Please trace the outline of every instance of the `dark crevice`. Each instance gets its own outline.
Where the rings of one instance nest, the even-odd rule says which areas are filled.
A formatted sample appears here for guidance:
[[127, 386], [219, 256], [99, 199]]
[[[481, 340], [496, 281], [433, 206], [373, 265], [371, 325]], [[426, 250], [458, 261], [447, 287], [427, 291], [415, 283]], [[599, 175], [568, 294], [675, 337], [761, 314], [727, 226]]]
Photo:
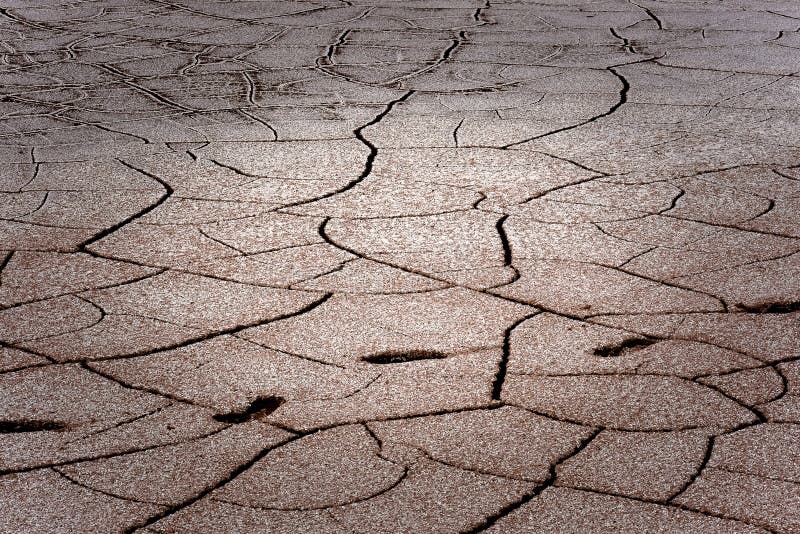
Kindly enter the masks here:
[[382, 365], [387, 364], [393, 364], [424, 360], [446, 359], [447, 355], [437, 351], [415, 350], [409, 350], [407, 351], [390, 351], [382, 352], [364, 357], [362, 360], [369, 363]]
[[513, 323], [505, 330], [502, 350], [502, 354], [498, 369], [492, 384], [492, 389], [491, 396], [492, 400], [499, 401], [501, 397], [502, 389], [507, 373], [507, 368], [510, 356], [511, 348], [511, 336], [513, 332], [519, 325], [538, 314], [538, 312], [527, 315]]
[[[638, 258], [647, 254], [657, 249], [657, 246], [652, 246], [632, 256], [617, 266], [617, 268], [623, 268], [631, 262]], [[603, 234], [610, 235], [606, 232], [599, 225], [595, 224], [593, 225], [600, 230]]]
[[736, 307], [748, 313], [759, 314], [786, 314], [800, 311], [800, 301], [778, 301], [776, 302], [766, 302], [752, 305], [738, 304]]
[[503, 258], [504, 266], [508, 267], [512, 265], [512, 251], [504, 225], [509, 216], [510, 215], [504, 215], [497, 220], [496, 224], [496, 228], [503, 250]]
[[256, 346], [292, 357], [323, 365], [342, 369], [346, 369], [345, 366], [300, 354], [286, 351], [249, 339], [238, 334], [232, 334], [232, 336], [243, 341]]
[[776, 365], [770, 365], [769, 367], [777, 374], [781, 381], [781, 391], [776, 395], [767, 401], [767, 403], [774, 402], [782, 399], [789, 394], [789, 380], [784, 371], [780, 366]]
[[219, 499], [213, 499], [221, 502], [237, 505], [241, 507], [252, 509], [268, 511], [299, 512], [320, 510], [319, 511], [332, 509], [344, 506], [352, 505], [371, 500], [387, 493], [400, 485], [407, 477], [410, 471], [408, 467], [403, 467], [403, 471], [394, 482], [385, 488], [372, 494], [342, 503], [319, 506], [297, 507], [290, 508], [270, 507], [263, 507], [244, 505], [240, 503], [236, 503]]
[[454, 127], [453, 134], [453, 138], [455, 147], [457, 148], [459, 147], [459, 143], [458, 134], [459, 130], [463, 124], [465, 119], [463, 117], [455, 128]]
[[718, 471], [723, 471], [728, 473], [750, 477], [764, 480], [768, 480], [782, 482], [792, 484], [796, 486], [800, 485], [800, 484], [796, 478], [765, 475], [765, 474], [749, 472], [746, 467], [743, 469], [734, 469], [727, 467], [717, 465], [709, 468]]
[[[729, 309], [727, 302], [721, 297], [717, 295], [687, 286], [647, 276], [643, 274], [612, 265], [600, 264], [601, 263], [586, 262], [589, 264], [607, 268], [627, 275], [633, 277], [648, 281], [663, 286], [673, 288], [705, 296], [717, 301], [721, 307], [726, 313]], [[713, 310], [706, 310], [707, 313]]]
[[387, 460], [378, 454], [378, 457], [387, 462], [402, 467], [403, 471], [392, 483], [368, 495], [358, 497], [346, 502], [313, 506], [283, 507], [273, 507], [250, 505], [218, 498], [213, 498], [213, 500], [253, 510], [295, 512], [300, 512], [318, 510], [327, 510], [352, 505], [370, 500], [381, 496], [389, 492], [400, 485], [407, 477], [410, 471], [409, 467], [397, 465], [397, 463]]
[[[272, 176], [258, 175], [247, 172], [230, 165], [221, 162], [212, 158], [208, 160], [213, 164], [223, 168], [231, 171], [238, 175], [249, 178], [262, 179], [268, 179], [277, 178]], [[206, 200], [205, 198], [200, 200]]]
[[135, 134], [114, 129], [99, 123], [86, 123], [80, 122], [79, 124], [91, 125], [99, 129], [110, 133], [114, 133], [131, 137], [143, 141], [143, 145], [152, 144], [152, 143], [148, 138]]
[[467, 38], [466, 31], [463, 30], [458, 33], [457, 37], [452, 40], [450, 45], [444, 50], [438, 59], [429, 65], [417, 71], [397, 77], [387, 82], [386, 85], [393, 85], [397, 84], [403, 80], [414, 77], [434, 69], [451, 58], [454, 53], [458, 48]]
[[655, 213], [655, 214], [660, 215], [667, 212], [672, 210], [676, 207], [678, 202], [686, 193], [686, 190], [680, 189], [679, 193], [674, 196], [671, 201], [669, 207], [666, 208]]
[[[572, 319], [581, 322], [589, 322], [582, 316], [559, 311], [539, 304], [534, 304], [527, 301], [498, 293], [490, 289], [476, 289], [460, 284], [455, 284], [451, 281], [420, 270], [412, 269], [377, 258], [366, 255], [333, 240], [327, 233], [327, 224], [332, 220], [328, 217], [323, 220], [318, 228], [318, 232], [321, 238], [327, 243], [336, 248], [352, 254], [362, 259], [366, 259], [382, 265], [412, 274], [418, 275], [433, 281], [445, 283], [453, 287], [458, 287], [522, 306], [536, 310], [535, 315], [541, 312], [545, 312], [562, 317]], [[699, 313], [709, 313], [707, 312], [696, 312]]]
[[290, 283], [287, 287], [291, 289], [305, 290], [301, 286], [339, 272], [343, 271], [346, 266], [358, 258], [351, 258], [343, 261], [338, 265], [332, 268], [304, 279]]
[[[566, 157], [560, 156], [550, 153], [537, 150], [534, 152], [562, 161], [569, 163], [579, 168], [597, 175], [591, 178], [608, 177], [615, 176], [610, 173], [596, 169], [590, 167], [572, 159]], [[576, 185], [576, 183], [572, 183], [559, 187], [568, 187], [572, 185]]]
[[214, 414], [213, 419], [219, 422], [230, 424], [238, 424], [253, 420], [259, 420], [263, 421], [265, 418], [276, 410], [285, 402], [284, 398], [276, 396], [260, 396], [255, 399], [244, 409], [240, 411], [236, 411], [223, 414]]
[[613, 27], [609, 29], [611, 34], [616, 38], [623, 42], [622, 47], [625, 50], [631, 53], [636, 53], [636, 51], [631, 45], [629, 39], [622, 37]]
[[[642, 428], [637, 425], [631, 427], [625, 426], [604, 426], [603, 429], [624, 433], [658, 433], [675, 432], [700, 429], [705, 427], [698, 425], [687, 424], [682, 426], [666, 426], [650, 428]], [[586, 420], [536, 410], [514, 402], [504, 401], [505, 405], [514, 407], [547, 419], [587, 427]], [[597, 373], [592, 374], [584, 374], [562, 375], [560, 376], [610, 376]], [[744, 427], [751, 426], [755, 424], [760, 424], [757, 422], [749, 422], [741, 426]], [[674, 377], [688, 381], [690, 380], [680, 377]], [[631, 373], [624, 376], [636, 376]], [[663, 377], [663, 375], [650, 375], [653, 376]]]
[[15, 252], [13, 250], [6, 253], [0, 262], [0, 287], [2, 286], [3, 280], [3, 272], [13, 257]]
[[680, 216], [668, 213], [664, 213], [663, 216], [673, 218], [679, 220], [688, 221], [706, 225], [712, 227], [731, 229], [743, 232], [770, 236], [779, 237], [796, 241], [798, 240], [798, 236], [786, 233], [774, 232], [739, 226], [735, 224], [728, 224], [717, 222], [712, 222], [708, 220], [696, 219], [688, 217]]
[[458, 469], [462, 471], [480, 475], [489, 476], [506, 480], [527, 483], [534, 483], [538, 481], [520, 476], [515, 476], [508, 474], [503, 474], [486, 469], [482, 469], [458, 464], [447, 460], [436, 457], [426, 450], [418, 446], [403, 443], [401, 444], [416, 451], [430, 461], [448, 467]]
[[82, 435], [76, 439], [66, 442], [65, 445], [79, 442], [131, 424], [137, 421], [142, 420], [162, 412], [167, 409], [174, 406], [173, 402], [156, 408], [155, 408], [146, 412], [133, 416], [117, 422], [109, 426], [94, 430]]
[[473, 14], [473, 20], [480, 24], [493, 24], [490, 20], [485, 17], [485, 11], [491, 8], [491, 4], [490, 0], [485, 0], [483, 6], [477, 8]]
[[[142, 86], [127, 79], [122, 79], [121, 83], [130, 87], [153, 100], [154, 101], [165, 105], [171, 108], [183, 111], [183, 112], [198, 113], [200, 110], [187, 107], [175, 102], [155, 91]], [[117, 76], [121, 74], [115, 69], [107, 68], [106, 70], [110, 72], [116, 72]]]
[[326, 53], [324, 57], [327, 61], [327, 66], [335, 65], [334, 56], [338, 53], [339, 49], [344, 45], [349, 35], [352, 31], [351, 29], [347, 29], [342, 32], [338, 36], [336, 41], [327, 48]]
[[755, 417], [756, 421], [751, 424], [758, 424], [767, 422], [767, 418], [759, 408], [747, 404], [738, 398], [730, 394], [723, 389], [707, 381], [699, 380], [690, 380], [693, 382], [703, 386], [715, 392], [721, 396], [731, 401], [750, 413]]
[[55, 421], [19, 419], [17, 420], [0, 420], [0, 434], [7, 434], [46, 431], [61, 431], [66, 429], [67, 427], [64, 423]]
[[612, 357], [618, 357], [631, 352], [637, 351], [652, 345], [659, 341], [655, 339], [639, 338], [629, 338], [619, 343], [604, 346], [594, 349], [593, 354], [596, 356], [607, 358]]
[[[32, 304], [40, 303], [67, 296], [73, 296], [90, 304], [94, 307], [98, 307], [94, 303], [79, 294], [88, 291], [96, 291], [116, 288], [143, 281], [157, 276], [167, 271], [167, 268], [154, 268], [155, 272], [129, 278], [122, 281], [114, 282], [107, 284], [101, 284], [90, 288], [85, 287], [62, 293], [56, 293], [40, 298], [15, 302], [4, 306], [0, 304], [0, 311], [16, 308]], [[0, 287], [2, 284], [2, 269], [0, 269]], [[103, 317], [106, 315], [103, 311]]]

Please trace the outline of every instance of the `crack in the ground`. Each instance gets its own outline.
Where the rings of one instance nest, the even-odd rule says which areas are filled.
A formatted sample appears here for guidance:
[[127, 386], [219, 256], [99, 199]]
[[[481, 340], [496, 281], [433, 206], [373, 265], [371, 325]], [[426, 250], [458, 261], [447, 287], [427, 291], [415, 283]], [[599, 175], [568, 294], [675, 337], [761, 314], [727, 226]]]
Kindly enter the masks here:
[[[247, 2], [224, 7], [154, 0], [147, 6], [17, 6], [0, 8], [5, 30], [0, 58], [4, 73], [0, 186], [7, 196], [0, 210], [0, 321], [25, 335], [0, 342], [0, 351], [11, 356], [0, 376], [13, 385], [28, 372], [56, 376], [72, 365], [158, 404], [82, 430], [65, 417], [5, 415], [0, 430], [9, 443], [39, 435], [71, 440], [58, 462], [35, 460], [0, 474], [51, 470], [73, 485], [134, 504], [150, 504], [86, 485], [61, 467], [165, 447], [121, 444], [113, 452], [80, 450], [90, 438], [134, 424], [151, 427], [149, 418], [171, 407], [207, 415], [205, 437], [242, 424], [293, 432], [282, 443], [253, 453], [210, 485], [126, 528], [146, 530], [205, 499], [249, 510], [313, 510], [344, 531], [357, 509], [252, 506], [211, 494], [284, 445], [317, 432], [360, 423], [377, 445], [377, 456], [405, 469], [389, 489], [376, 486], [348, 504], [365, 503], [403, 484], [416, 462], [390, 460], [389, 443], [419, 459], [516, 484], [526, 477], [502, 476], [394, 439], [384, 445], [370, 424], [411, 425], [424, 417], [455, 418], [475, 412], [502, 419], [501, 407], [556, 425], [586, 425], [585, 416], [542, 413], [506, 400], [513, 379], [613, 376], [626, 383], [636, 376], [707, 389], [720, 405], [730, 403], [745, 422], [721, 428], [692, 423], [592, 425], [592, 435], [550, 465], [547, 479], [511, 503], [470, 495], [459, 507], [482, 506], [487, 517], [467, 532], [488, 530], [552, 487], [567, 487], [556, 476], [557, 467], [579, 454], [604, 430], [632, 434], [705, 429], [708, 438], [703, 456], [666, 502], [593, 490], [586, 491], [781, 531], [780, 519], [697, 504], [694, 495], [705, 488], [715, 440], [761, 424], [796, 420], [794, 319], [800, 308], [791, 280], [797, 269], [795, 218], [798, 143], [786, 119], [796, 107], [781, 97], [799, 77], [792, 53], [796, 18], [787, 10], [703, 5], [688, 18], [671, 7], [633, 0], [623, 9], [514, 4], [354, 5], [349, 0], [297, 6], [276, 2], [267, 12]], [[113, 289], [133, 300], [143, 298], [136, 284], [166, 274], [197, 274], [204, 284], [283, 289], [314, 301], [290, 313], [259, 321], [244, 319], [189, 331], [158, 348], [140, 322], [165, 331], [187, 327], [171, 312], [119, 313], [91, 292]], [[204, 406], [180, 369], [168, 387], [100, 363], [126, 359], [142, 365], [170, 360], [168, 352], [223, 337], [276, 361], [348, 377], [333, 386], [312, 372], [301, 380], [308, 391], [295, 398], [293, 386], [247, 390], [228, 383], [241, 363], [230, 353], [231, 376], [202, 356], [191, 371], [244, 399], [235, 409]], [[665, 303], [632, 314], [616, 304], [574, 313], [561, 278], [530, 280], [526, 269], [550, 256], [529, 246], [527, 230], [550, 241], [547, 223], [579, 241], [586, 232], [599, 240], [578, 247], [620, 246], [596, 261], [577, 247], [556, 271], [579, 267], [671, 295], [680, 293], [699, 306]], [[616, 333], [575, 355], [588, 363], [547, 372], [524, 366], [545, 356], [518, 350], [516, 334], [556, 345], [576, 332], [515, 329], [544, 312], [572, 325], [612, 328]], [[59, 274], [61, 258], [79, 253], [153, 270], [123, 280], [65, 265], [63, 286], [38, 270], [25, 251], [62, 252], [51, 261]], [[445, 334], [413, 299], [447, 302], [452, 293], [515, 312], [479, 335], [486, 311], [448, 307]], [[446, 400], [423, 406], [392, 406], [411, 384], [394, 380], [422, 370], [451, 373], [428, 385]], [[105, 318], [130, 324], [132, 340], [120, 354], [88, 356], [78, 338], [100, 343]], [[370, 338], [373, 324], [416, 312], [422, 338], [395, 345]], [[497, 360], [464, 392], [460, 355]], [[287, 346], [253, 328], [272, 324], [270, 336], [298, 327], [303, 334]], [[727, 321], [722, 333], [692, 333], [693, 321]], [[249, 221], [270, 225], [273, 216], [288, 226], [247, 235]], [[719, 362], [694, 363], [695, 351], [725, 351]], [[368, 212], [349, 202], [360, 193], [377, 197]], [[676, 230], [710, 234], [685, 243], [667, 235]], [[265, 305], [243, 299], [234, 305], [265, 315]], [[796, 482], [776, 467], [762, 481]], [[592, 306], [605, 288], [586, 280]], [[329, 403], [354, 410], [341, 416], [324, 413]], [[683, 266], [654, 264], [672, 256], [688, 258]], [[140, 233], [155, 236], [151, 247], [130, 240]], [[391, 310], [373, 320], [373, 304], [380, 301]], [[354, 156], [335, 154], [339, 144], [358, 147]], [[63, 302], [71, 321], [58, 325]], [[428, 437], [450, 446], [446, 432]], [[536, 297], [525, 298], [526, 283], [535, 285]], [[314, 410], [314, 423], [302, 423], [306, 410]], [[214, 307], [203, 295], [191, 305]], [[330, 355], [323, 336], [337, 339]], [[263, 160], [273, 176], [257, 174]], [[26, 400], [11, 387], [12, 402]], [[448, 343], [428, 343], [444, 333]], [[190, 444], [204, 436], [170, 442]], [[719, 253], [711, 235], [725, 244]]]
[[576, 447], [556, 460], [549, 468], [547, 479], [542, 483], [536, 486], [534, 490], [525, 494], [522, 498], [504, 507], [496, 513], [486, 518], [479, 524], [463, 532], [462, 534], [475, 534], [485, 531], [503, 518], [522, 507], [535, 498], [547, 489], [553, 486], [557, 478], [556, 469], [562, 464], [580, 453], [599, 435], [602, 430], [596, 427], [588, 437], [581, 440]]

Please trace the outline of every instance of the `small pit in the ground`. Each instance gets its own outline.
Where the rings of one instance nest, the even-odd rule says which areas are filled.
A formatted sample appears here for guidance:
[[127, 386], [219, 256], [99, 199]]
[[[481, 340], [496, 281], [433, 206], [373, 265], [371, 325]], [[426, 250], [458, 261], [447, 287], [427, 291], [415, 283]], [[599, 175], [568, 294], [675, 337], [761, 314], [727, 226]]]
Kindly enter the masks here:
[[750, 306], [743, 304], [739, 304], [738, 307], [744, 311], [749, 313], [770, 314], [785, 314], [800, 311], [800, 301], [780, 301], [778, 302], [770, 302], [758, 304]]
[[626, 352], [640, 350], [656, 343], [656, 340], [644, 338], [629, 338], [617, 344], [610, 345], [599, 347], [594, 350], [594, 355], [601, 357], [616, 357], [620, 356]]
[[18, 433], [44, 431], [57, 431], [62, 430], [66, 427], [63, 423], [52, 421], [24, 420], [0, 420], [0, 434]]
[[446, 359], [447, 355], [437, 351], [412, 350], [406, 351], [391, 351], [383, 352], [364, 357], [363, 361], [374, 364], [390, 364], [403, 363], [420, 360]]
[[259, 397], [252, 401], [248, 407], [241, 411], [232, 412], [224, 414], [215, 414], [213, 417], [216, 421], [231, 424], [237, 424], [256, 419], [256, 420], [264, 418], [273, 412], [285, 402], [285, 399], [275, 396], [267, 396], [265, 397]]

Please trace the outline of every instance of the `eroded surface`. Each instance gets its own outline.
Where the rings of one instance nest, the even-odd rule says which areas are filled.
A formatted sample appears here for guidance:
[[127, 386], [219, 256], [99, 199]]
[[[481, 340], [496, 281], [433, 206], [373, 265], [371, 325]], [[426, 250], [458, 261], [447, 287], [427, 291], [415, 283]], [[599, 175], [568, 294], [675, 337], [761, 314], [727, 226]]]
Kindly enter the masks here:
[[203, 2], [192, 0], [57, 2], [19, 0], [0, 8], [0, 528], [9, 532], [587, 532], [591, 531], [800, 532], [800, 4], [793, 0], [659, 1], [340, 0]]

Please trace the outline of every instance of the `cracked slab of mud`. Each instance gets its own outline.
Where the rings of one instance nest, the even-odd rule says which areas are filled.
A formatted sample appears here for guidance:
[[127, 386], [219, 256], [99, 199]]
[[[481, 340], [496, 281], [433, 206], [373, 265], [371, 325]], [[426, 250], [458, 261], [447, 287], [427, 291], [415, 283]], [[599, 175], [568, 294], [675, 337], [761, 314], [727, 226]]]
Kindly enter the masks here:
[[0, 5], [0, 503], [1, 532], [262, 532], [800, 532], [800, 17], [800, 5], [792, 0], [409, 1], [347, 0], [61, 2], [46, 0]]

